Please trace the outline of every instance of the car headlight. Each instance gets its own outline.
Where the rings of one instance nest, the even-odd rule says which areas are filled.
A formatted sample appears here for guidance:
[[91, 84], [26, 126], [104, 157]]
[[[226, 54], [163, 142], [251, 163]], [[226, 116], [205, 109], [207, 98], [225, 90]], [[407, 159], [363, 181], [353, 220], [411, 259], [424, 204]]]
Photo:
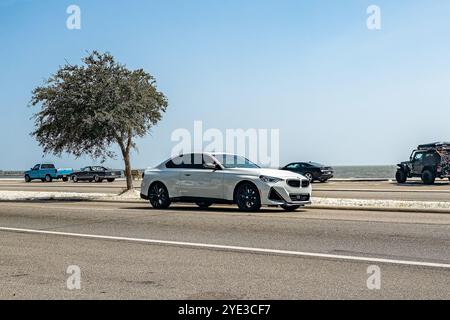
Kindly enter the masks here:
[[276, 183], [283, 180], [284, 179], [274, 177], [261, 175], [259, 178], [260, 178], [260, 180], [266, 183]]

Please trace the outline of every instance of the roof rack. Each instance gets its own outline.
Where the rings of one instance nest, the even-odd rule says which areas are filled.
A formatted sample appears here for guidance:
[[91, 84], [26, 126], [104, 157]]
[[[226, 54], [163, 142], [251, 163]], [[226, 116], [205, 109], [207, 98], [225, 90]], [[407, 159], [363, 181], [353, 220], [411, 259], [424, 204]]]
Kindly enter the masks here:
[[433, 142], [435, 143], [423, 144], [418, 146], [418, 150], [438, 149], [450, 149], [450, 142]]

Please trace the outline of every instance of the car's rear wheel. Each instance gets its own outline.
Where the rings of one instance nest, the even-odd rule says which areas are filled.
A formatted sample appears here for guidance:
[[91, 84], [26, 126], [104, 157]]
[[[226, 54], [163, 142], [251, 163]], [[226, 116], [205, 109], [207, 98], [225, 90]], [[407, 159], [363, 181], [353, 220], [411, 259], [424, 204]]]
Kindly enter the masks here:
[[303, 175], [311, 182], [313, 181], [313, 177], [312, 173], [310, 173], [308, 172]]
[[165, 209], [169, 207], [171, 203], [167, 189], [163, 183], [157, 182], [152, 185], [149, 189], [149, 194], [148, 194], [150, 202], [153, 208], [158, 209]]
[[261, 206], [261, 202], [259, 192], [255, 185], [249, 182], [245, 182], [239, 186], [236, 192], [236, 202], [240, 210], [250, 212], [259, 210]]
[[407, 175], [405, 171], [403, 170], [397, 170], [396, 175], [396, 181], [399, 183], [405, 183], [407, 180]]
[[31, 179], [29, 175], [25, 175], [24, 179], [25, 177], [25, 182], [29, 183], [30, 181], [31, 183]]
[[320, 179], [319, 181], [322, 183], [325, 183], [329, 180], [327, 179]]
[[115, 178], [111, 178], [107, 179], [107, 181], [111, 183], [115, 181]]
[[77, 183], [79, 181], [78, 176], [74, 175], [73, 174], [72, 178], [71, 178], [74, 183]]
[[52, 178], [50, 175], [46, 175], [45, 178], [45, 182], [52, 182], [53, 179]]
[[424, 170], [421, 177], [424, 184], [429, 185], [435, 184], [434, 183], [436, 178], [434, 173], [430, 170], [426, 169], [428, 170]]
[[206, 209], [210, 207], [213, 203], [208, 201], [198, 201], [200, 202], [196, 202], [197, 206], [202, 209]]
[[63, 177], [62, 180], [63, 182], [67, 182], [68, 180], [68, 178], [67, 177]]
[[291, 212], [296, 210], [300, 208], [300, 205], [281, 205], [281, 209], [282, 208], [286, 211]]

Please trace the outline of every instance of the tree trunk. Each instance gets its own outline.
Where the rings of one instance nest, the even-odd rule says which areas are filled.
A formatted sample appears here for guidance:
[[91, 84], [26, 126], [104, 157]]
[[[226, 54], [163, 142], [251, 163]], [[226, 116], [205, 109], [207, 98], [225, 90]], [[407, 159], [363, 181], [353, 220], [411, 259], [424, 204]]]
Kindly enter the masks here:
[[123, 159], [125, 164], [125, 174], [127, 185], [127, 190], [133, 190], [134, 188], [133, 184], [132, 173], [130, 157], [130, 152], [132, 145], [132, 141], [131, 132], [128, 132], [128, 136], [126, 146], [124, 143], [124, 139], [118, 138], [118, 143], [122, 152]]
[[129, 151], [123, 155], [125, 166], [125, 173], [127, 185], [127, 190], [132, 190], [134, 189], [133, 184], [132, 175], [132, 171], [131, 167]]

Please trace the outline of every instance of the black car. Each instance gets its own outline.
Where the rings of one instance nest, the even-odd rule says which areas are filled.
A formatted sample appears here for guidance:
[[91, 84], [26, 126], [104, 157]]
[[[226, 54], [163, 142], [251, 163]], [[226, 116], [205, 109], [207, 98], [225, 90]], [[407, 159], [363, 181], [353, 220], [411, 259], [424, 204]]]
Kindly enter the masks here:
[[332, 167], [322, 165], [318, 163], [312, 162], [294, 162], [296, 163], [291, 163], [280, 169], [282, 170], [286, 170], [301, 174], [307, 178], [311, 181], [316, 181], [325, 182], [333, 177], [334, 171]]
[[114, 182], [116, 178], [120, 178], [123, 172], [119, 171], [113, 171], [101, 166], [90, 166], [82, 168], [80, 171], [73, 172], [70, 179], [74, 182], [82, 181], [86, 181], [93, 182], [91, 181], [99, 182], [103, 182], [103, 180], [107, 180], [109, 182]]

